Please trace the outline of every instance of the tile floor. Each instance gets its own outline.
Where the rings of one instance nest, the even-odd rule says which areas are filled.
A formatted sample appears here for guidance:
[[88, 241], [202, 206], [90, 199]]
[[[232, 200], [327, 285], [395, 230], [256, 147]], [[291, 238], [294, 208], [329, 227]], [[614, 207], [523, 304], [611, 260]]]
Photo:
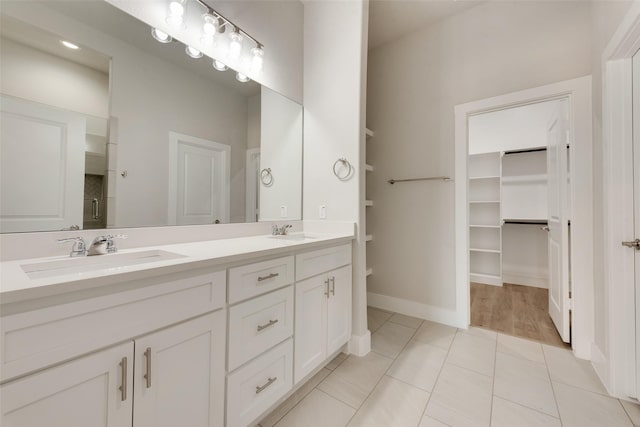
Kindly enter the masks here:
[[576, 359], [569, 350], [473, 327], [467, 331], [369, 307], [369, 327], [372, 333], [372, 352], [361, 358], [341, 354], [317, 374], [291, 397], [259, 423], [260, 427], [340, 427], [344, 426], [383, 427], [475, 427], [542, 427], [627, 427], [640, 426], [640, 406], [609, 397], [588, 362]]

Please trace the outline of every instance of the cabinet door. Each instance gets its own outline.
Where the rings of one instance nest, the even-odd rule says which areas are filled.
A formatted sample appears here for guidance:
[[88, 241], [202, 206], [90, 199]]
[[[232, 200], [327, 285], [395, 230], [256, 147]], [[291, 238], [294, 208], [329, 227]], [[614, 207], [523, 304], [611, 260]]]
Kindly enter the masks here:
[[225, 329], [226, 314], [223, 309], [217, 312], [194, 319], [140, 338], [135, 341], [135, 391], [134, 426], [174, 427], [178, 426], [201, 427], [216, 427], [224, 425], [224, 387]]
[[2, 418], [0, 424], [9, 427], [32, 427], [36, 426], [59, 427], [131, 427], [133, 376], [133, 343], [129, 342], [88, 356], [79, 358], [63, 364], [5, 384], [0, 387]]
[[327, 310], [328, 277], [323, 275], [296, 283], [295, 320], [295, 372], [294, 377], [296, 384], [321, 363], [327, 357], [326, 340]]
[[327, 356], [336, 351], [349, 340], [351, 335], [352, 314], [352, 270], [351, 265], [333, 271], [328, 274], [330, 281], [330, 288], [327, 311]]

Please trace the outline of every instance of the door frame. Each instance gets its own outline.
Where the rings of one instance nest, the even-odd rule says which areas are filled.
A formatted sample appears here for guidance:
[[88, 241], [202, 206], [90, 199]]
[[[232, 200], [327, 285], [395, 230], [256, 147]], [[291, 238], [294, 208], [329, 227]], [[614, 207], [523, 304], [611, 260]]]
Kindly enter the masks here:
[[569, 190], [573, 215], [571, 219], [571, 251], [570, 256], [572, 268], [572, 346], [576, 357], [590, 359], [591, 345], [593, 334], [593, 228], [592, 138], [591, 75], [559, 82], [455, 106], [455, 181], [456, 313], [458, 327], [467, 328], [470, 323], [470, 296], [468, 178], [468, 118], [473, 115], [562, 98], [568, 98], [570, 111], [572, 136], [572, 154], [570, 158], [572, 178]]
[[222, 223], [228, 222], [230, 218], [230, 157], [231, 147], [228, 145], [201, 138], [195, 137], [190, 135], [169, 131], [169, 159], [168, 176], [169, 180], [168, 185], [168, 225], [177, 225], [177, 201], [178, 187], [177, 183], [178, 171], [178, 145], [180, 141], [185, 141], [192, 145], [208, 149], [215, 149], [223, 153], [225, 165], [225, 181], [223, 186], [224, 200]]
[[258, 183], [259, 166], [257, 171], [252, 168], [255, 157], [260, 155], [261, 151], [260, 147], [256, 148], [251, 148], [246, 150], [246, 159], [245, 164], [246, 176], [245, 189], [246, 187], [245, 206], [245, 218], [246, 222], [259, 222], [258, 213], [258, 207], [254, 206], [255, 201], [260, 199], [258, 199], [260, 189]]
[[603, 231], [604, 281], [601, 296], [604, 300], [604, 313], [597, 312], [596, 321], [603, 323], [602, 328], [605, 337], [593, 342], [593, 365], [604, 384], [612, 395], [623, 398], [639, 395], [640, 390], [636, 390], [636, 319], [634, 271], [634, 252], [622, 246], [620, 241], [632, 239], [634, 227], [633, 184], [633, 174], [632, 57], [640, 48], [640, 3], [634, 2], [607, 46], [602, 56], [603, 110], [602, 118], [603, 126]]

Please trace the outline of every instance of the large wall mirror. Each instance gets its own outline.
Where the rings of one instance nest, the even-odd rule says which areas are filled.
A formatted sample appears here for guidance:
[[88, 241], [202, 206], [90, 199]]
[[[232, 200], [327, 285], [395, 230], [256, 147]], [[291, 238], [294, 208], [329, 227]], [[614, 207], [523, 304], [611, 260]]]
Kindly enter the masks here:
[[238, 82], [233, 71], [221, 72], [213, 68], [210, 57], [195, 59], [185, 55], [185, 46], [178, 42], [160, 44], [152, 38], [150, 27], [103, 1], [52, 1], [4, 2], [0, 19], [0, 102], [1, 110], [0, 169], [0, 232], [46, 231], [67, 229], [110, 228], [241, 222], [301, 219], [302, 179], [302, 106], [256, 82]]

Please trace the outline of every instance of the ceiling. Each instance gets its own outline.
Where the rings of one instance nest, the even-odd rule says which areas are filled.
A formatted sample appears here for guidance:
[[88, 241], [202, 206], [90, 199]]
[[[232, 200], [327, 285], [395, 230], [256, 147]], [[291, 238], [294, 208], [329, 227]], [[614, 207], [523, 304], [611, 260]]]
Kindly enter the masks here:
[[471, 8], [483, 2], [482, 0], [371, 0], [369, 8], [369, 49], [373, 49], [385, 43], [395, 40], [426, 26]]

